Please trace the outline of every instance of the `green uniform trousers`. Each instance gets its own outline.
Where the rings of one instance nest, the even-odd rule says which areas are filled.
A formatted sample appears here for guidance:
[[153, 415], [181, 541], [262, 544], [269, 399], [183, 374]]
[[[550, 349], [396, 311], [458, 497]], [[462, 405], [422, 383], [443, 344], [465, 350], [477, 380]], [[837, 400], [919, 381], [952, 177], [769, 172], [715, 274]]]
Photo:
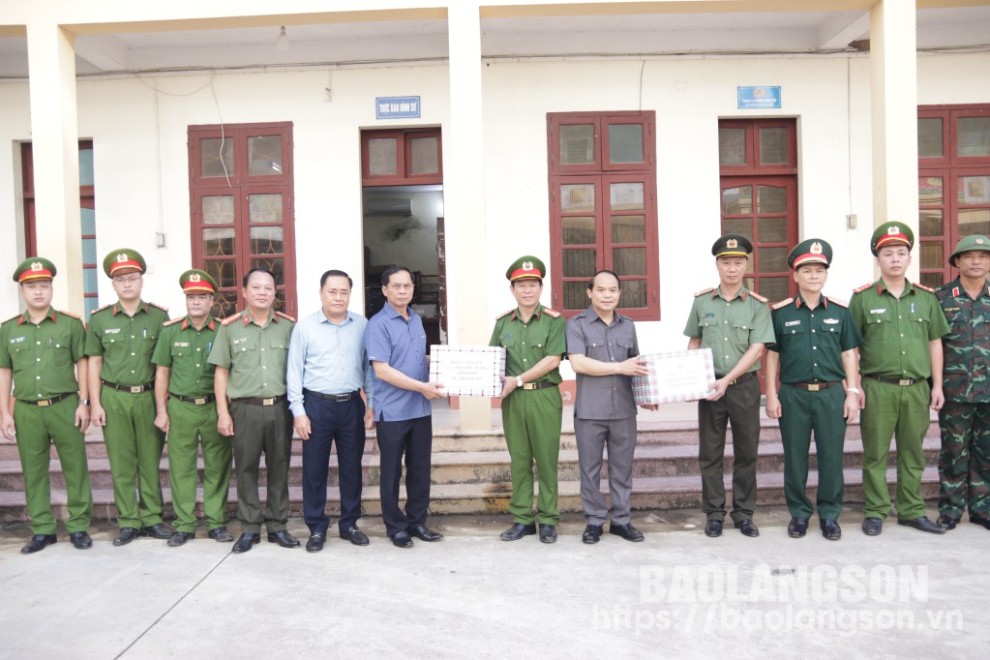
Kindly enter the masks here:
[[971, 520], [990, 520], [990, 403], [983, 402], [977, 403], [946, 401], [939, 413], [941, 432], [941, 449], [939, 466], [940, 480], [939, 513], [954, 519], [960, 519], [968, 507]]
[[843, 508], [843, 455], [846, 424], [844, 413], [845, 392], [841, 384], [816, 392], [804, 390], [782, 383], [779, 396], [783, 413], [780, 422], [785, 464], [784, 489], [787, 506], [792, 517], [810, 518], [815, 509], [807, 493], [807, 480], [809, 468], [809, 450], [812, 431], [815, 439], [819, 481], [817, 491], [817, 511], [820, 519], [837, 520]]
[[885, 518], [890, 509], [890, 499], [886, 475], [891, 436], [895, 437], [897, 456], [897, 487], [895, 505], [900, 520], [912, 520], [925, 516], [925, 504], [921, 494], [921, 481], [925, 463], [922, 447], [924, 438], [930, 425], [929, 409], [930, 389], [926, 380], [907, 386], [885, 383], [864, 376], [862, 383], [866, 397], [866, 405], [861, 416], [861, 431], [864, 451], [863, 458], [863, 479], [865, 499], [864, 513], [866, 517]]
[[106, 414], [106, 425], [103, 430], [112, 476], [115, 502], [118, 512], [118, 525], [122, 528], [140, 528], [162, 523], [163, 501], [160, 479], [160, 466], [164, 445], [164, 435], [154, 425], [156, 411], [152, 390], [134, 394], [103, 387], [101, 391], [101, 402]]
[[69, 532], [86, 531], [90, 525], [93, 505], [84, 436], [74, 424], [74, 417], [79, 400], [76, 394], [45, 408], [23, 403], [15, 403], [13, 412], [19, 453], [25, 484], [25, 496], [33, 534], [55, 535], [56, 521], [51, 510], [50, 481], [50, 446], [54, 443], [59, 458], [66, 487], [68, 516], [66, 527]]
[[540, 524], [557, 525], [559, 521], [558, 498], [558, 462], [562, 413], [562, 401], [558, 386], [535, 390], [516, 390], [501, 402], [503, 427], [510, 456], [512, 491], [509, 510], [517, 523], [530, 524], [534, 522], [533, 505], [533, 465], [535, 461], [539, 486], [537, 504], [538, 520]]
[[170, 397], [166, 406], [169, 418], [168, 449], [168, 458], [173, 509], [176, 515], [175, 527], [178, 531], [194, 533], [198, 524], [195, 510], [198, 475], [197, 462], [197, 449], [201, 444], [203, 459], [203, 511], [209, 529], [225, 526], [227, 519], [226, 511], [232, 455], [230, 439], [221, 437], [217, 429], [217, 412], [214, 403], [198, 405]]
[[[288, 467], [291, 450], [292, 430], [292, 417], [285, 400], [270, 406], [257, 405], [234, 400], [230, 404], [230, 412], [234, 425], [235, 435], [231, 440], [237, 480], [238, 510], [242, 533], [259, 533], [263, 521], [269, 533], [286, 529], [288, 514]], [[265, 457], [267, 484], [266, 511], [262, 514], [259, 489], [259, 469], [262, 453]]]

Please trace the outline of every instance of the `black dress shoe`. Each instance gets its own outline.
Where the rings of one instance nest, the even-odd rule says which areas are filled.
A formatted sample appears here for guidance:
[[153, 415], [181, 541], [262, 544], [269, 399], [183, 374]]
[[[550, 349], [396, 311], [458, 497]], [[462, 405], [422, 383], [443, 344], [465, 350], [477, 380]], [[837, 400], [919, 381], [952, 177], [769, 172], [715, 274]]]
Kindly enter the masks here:
[[92, 540], [88, 532], [84, 531], [70, 532], [70, 540], [74, 548], [82, 550], [92, 548]]
[[36, 534], [32, 536], [30, 542], [21, 549], [21, 554], [31, 554], [39, 551], [52, 544], [57, 543], [57, 536], [53, 534], [51, 535]]
[[168, 547], [178, 547], [184, 545], [189, 539], [194, 538], [194, 533], [175, 531], [169, 539], [167, 543]]
[[260, 534], [256, 533], [242, 533], [232, 548], [232, 553], [239, 554], [250, 551], [254, 545], [260, 543]]
[[758, 528], [751, 519], [742, 519], [744, 520], [734, 522], [734, 526], [741, 531], [743, 535], [754, 538], [759, 536], [760, 533]]
[[923, 516], [912, 520], [904, 520], [898, 519], [898, 524], [911, 527], [918, 530], [935, 534], [944, 534], [947, 530], [924, 516]]
[[324, 547], [326, 536], [325, 532], [312, 533], [305, 546], [306, 551], [313, 553], [321, 551]]
[[209, 530], [208, 537], [218, 542], [232, 542], [234, 539], [233, 535], [224, 527], [220, 526]]
[[713, 538], [721, 536], [723, 529], [723, 520], [711, 519], [706, 522], [705, 531], [706, 536]]
[[143, 527], [141, 530], [141, 534], [157, 539], [163, 540], [170, 539], [174, 531], [162, 523], [158, 523], [150, 526]]
[[286, 530], [283, 529], [268, 533], [267, 538], [268, 542], [277, 544], [284, 548], [294, 548], [300, 546], [300, 542]]
[[883, 521], [880, 517], [866, 517], [862, 524], [862, 531], [869, 536], [877, 536], [882, 533]]
[[115, 538], [112, 543], [113, 546], [122, 546], [127, 544], [138, 538], [141, 534], [140, 530], [136, 528], [124, 527], [120, 529], [118, 534]]
[[841, 528], [836, 520], [830, 519], [822, 519], [820, 522], [820, 527], [824, 538], [828, 540], [832, 540], [836, 541], [841, 539]]
[[500, 539], [504, 541], [513, 541], [518, 540], [527, 535], [534, 535], [536, 532], [536, 526], [534, 523], [526, 524], [516, 522], [507, 530], [500, 534]]
[[797, 517], [792, 517], [787, 527], [788, 533], [791, 538], [803, 538], [806, 534], [809, 522], [807, 518]]
[[630, 523], [619, 525], [611, 522], [609, 529], [609, 533], [620, 537], [632, 542], [640, 542], [646, 539], [644, 535]]
[[352, 544], [360, 546], [367, 546], [370, 542], [368, 537], [356, 526], [352, 526], [346, 530], [341, 530], [339, 534], [341, 539], [349, 540]]
[[597, 525], [587, 524], [582, 536], [582, 542], [586, 544], [594, 544], [598, 543], [603, 532], [603, 525]]
[[443, 534], [430, 529], [424, 525], [420, 524], [409, 527], [408, 531], [410, 535], [426, 542], [436, 542], [443, 539]]
[[977, 517], [973, 517], [971, 514], [969, 521], [974, 524], [980, 525], [989, 530], [990, 530], [990, 519], [988, 519]]
[[936, 523], [947, 531], [955, 529], [959, 521], [959, 519], [946, 515], [940, 515], [937, 520]]
[[399, 531], [389, 537], [394, 546], [401, 548], [412, 548], [414, 544], [410, 535], [407, 531]]
[[540, 542], [549, 544], [551, 543], [555, 543], [557, 539], [557, 531], [555, 525], [543, 524], [539, 524], [539, 538]]

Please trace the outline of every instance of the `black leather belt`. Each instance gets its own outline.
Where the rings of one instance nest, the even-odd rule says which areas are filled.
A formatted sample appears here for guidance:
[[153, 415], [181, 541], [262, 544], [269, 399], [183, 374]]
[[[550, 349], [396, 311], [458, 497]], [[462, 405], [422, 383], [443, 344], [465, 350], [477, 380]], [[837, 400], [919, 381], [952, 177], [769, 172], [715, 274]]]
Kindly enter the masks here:
[[[757, 377], [755, 372], [748, 372], [728, 383], [729, 387], [730, 386], [742, 383]], [[717, 375], [715, 379], [720, 379], [726, 377], [723, 375]]]
[[788, 385], [795, 388], [813, 392], [821, 391], [833, 386], [839, 385], [842, 381], [810, 381], [808, 382], [788, 383]]
[[521, 389], [526, 390], [536, 390], [553, 387], [557, 387], [556, 383], [547, 382], [543, 381], [536, 381], [534, 382], [524, 383]]
[[115, 390], [134, 394], [152, 390], [155, 381], [153, 381], [140, 385], [131, 386], [115, 383], [101, 379], [101, 383], [105, 386]]
[[303, 393], [305, 397], [313, 397], [329, 401], [340, 403], [347, 402], [355, 398], [360, 396], [360, 392], [356, 391], [340, 394], [325, 394], [307, 389], [303, 389]]
[[206, 405], [215, 401], [215, 394], [210, 394], [199, 397], [192, 397], [170, 393], [169, 396], [183, 402], [199, 406]]
[[898, 385], [903, 387], [910, 386], [928, 379], [923, 378], [915, 379], [911, 379], [901, 378], [903, 379], [883, 377], [874, 375], [865, 375], [865, 377], [874, 380], [885, 383]]
[[232, 399], [233, 402], [245, 403], [250, 405], [271, 406], [286, 400], [285, 394], [273, 397], [267, 398], [240, 398]]
[[48, 399], [40, 400], [24, 400], [18, 399], [17, 402], [40, 407], [47, 407], [63, 400], [71, 396], [76, 393], [69, 392], [71, 393], [64, 393]]

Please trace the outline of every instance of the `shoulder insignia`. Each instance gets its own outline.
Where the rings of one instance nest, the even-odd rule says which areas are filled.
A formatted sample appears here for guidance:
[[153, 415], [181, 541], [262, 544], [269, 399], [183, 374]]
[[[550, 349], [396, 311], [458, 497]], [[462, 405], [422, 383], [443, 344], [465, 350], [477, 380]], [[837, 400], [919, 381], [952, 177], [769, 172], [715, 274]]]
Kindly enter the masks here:
[[96, 309], [91, 312], [91, 316], [94, 314], [100, 313], [113, 307], [113, 303], [112, 303], [105, 305]]
[[935, 293], [935, 289], [932, 288], [928, 286], [918, 283], [912, 283], [913, 286], [933, 294]]
[[515, 308], [512, 308], [497, 316], [495, 320], [499, 320], [508, 316], [512, 314], [515, 310]]
[[755, 292], [749, 290], [749, 294], [758, 301], [765, 304], [771, 302], [767, 298]]
[[293, 323], [297, 320], [293, 317], [282, 312], [278, 311], [275, 312], [276, 315], [285, 319]]
[[59, 315], [64, 315], [78, 320], [82, 320], [80, 316], [71, 312], [66, 311], [62, 310], [58, 310]]
[[156, 308], [164, 312], [167, 314], [168, 310], [166, 307], [160, 305], [153, 302], [149, 302], [148, 304], [152, 307]]
[[19, 320], [21, 318], [21, 314], [17, 314], [3, 322], [5, 324], [10, 322]]
[[710, 293], [714, 291], [716, 287], [711, 287], [704, 289], [694, 293], [693, 296], [696, 297]]
[[938, 287], [936, 291], [942, 291], [950, 289], [954, 284], [954, 280], [949, 282], [945, 283]]
[[874, 285], [874, 282], [871, 282], [864, 284], [859, 287], [855, 288], [853, 292], [856, 293], [860, 293], [870, 288]]
[[543, 312], [547, 314], [553, 318], [559, 318], [561, 315], [561, 313], [555, 310], [548, 308], [543, 308]]
[[171, 319], [167, 321], [163, 324], [164, 328], [180, 322], [185, 318], [183, 317], [176, 317], [178, 318]]
[[778, 310], [787, 306], [794, 302], [794, 298], [790, 297], [773, 305], [771, 309]]
[[239, 312], [235, 314], [226, 318], [221, 321], [221, 325], [227, 326], [236, 321], [241, 317], [241, 313]]
[[829, 303], [835, 304], [843, 308], [847, 308], [849, 303], [845, 300], [837, 299], [829, 297], [827, 299]]

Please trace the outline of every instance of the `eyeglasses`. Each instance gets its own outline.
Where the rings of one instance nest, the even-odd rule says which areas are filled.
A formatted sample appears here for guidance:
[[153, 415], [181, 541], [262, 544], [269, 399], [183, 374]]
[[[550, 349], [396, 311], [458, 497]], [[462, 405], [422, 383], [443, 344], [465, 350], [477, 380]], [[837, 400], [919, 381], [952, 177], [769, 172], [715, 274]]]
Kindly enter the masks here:
[[142, 275], [129, 275], [127, 276], [117, 276], [112, 278], [112, 282], [119, 284], [132, 284], [137, 282], [141, 280]]

